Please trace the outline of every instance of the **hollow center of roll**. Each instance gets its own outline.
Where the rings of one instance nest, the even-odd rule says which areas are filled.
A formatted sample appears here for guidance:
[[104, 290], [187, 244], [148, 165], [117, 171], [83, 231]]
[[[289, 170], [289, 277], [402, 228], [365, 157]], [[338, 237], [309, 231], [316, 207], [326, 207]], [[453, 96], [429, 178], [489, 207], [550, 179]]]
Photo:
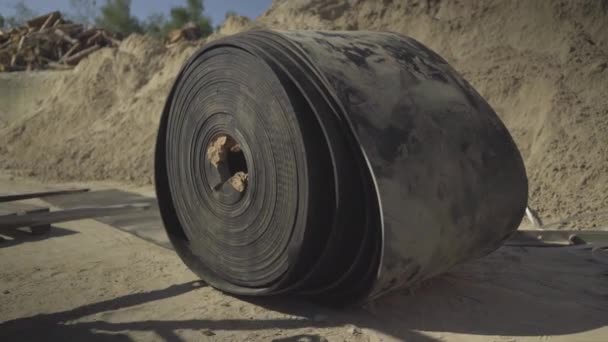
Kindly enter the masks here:
[[217, 191], [227, 183], [235, 190], [242, 193], [247, 189], [248, 173], [247, 163], [239, 142], [231, 136], [226, 134], [220, 134], [212, 139], [207, 149], [207, 158], [212, 165], [218, 170], [221, 182], [214, 187]]

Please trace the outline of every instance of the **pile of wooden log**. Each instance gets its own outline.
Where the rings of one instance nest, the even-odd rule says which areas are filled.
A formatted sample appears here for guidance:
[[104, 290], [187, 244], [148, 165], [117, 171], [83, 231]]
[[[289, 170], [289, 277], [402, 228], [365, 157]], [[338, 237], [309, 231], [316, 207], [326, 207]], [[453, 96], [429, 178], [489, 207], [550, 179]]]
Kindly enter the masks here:
[[31, 19], [24, 25], [5, 32], [0, 30], [0, 71], [19, 71], [50, 68], [59, 69], [71, 68], [84, 58], [93, 52], [105, 46], [116, 46], [119, 42], [116, 36], [105, 30], [98, 28], [87, 28], [82, 25], [63, 19], [60, 12], [54, 12]]
[[199, 26], [192, 22], [188, 22], [190, 23], [185, 24], [182, 28], [173, 30], [168, 33], [165, 40], [167, 45], [172, 45], [182, 41], [196, 41], [202, 38], [202, 33]]

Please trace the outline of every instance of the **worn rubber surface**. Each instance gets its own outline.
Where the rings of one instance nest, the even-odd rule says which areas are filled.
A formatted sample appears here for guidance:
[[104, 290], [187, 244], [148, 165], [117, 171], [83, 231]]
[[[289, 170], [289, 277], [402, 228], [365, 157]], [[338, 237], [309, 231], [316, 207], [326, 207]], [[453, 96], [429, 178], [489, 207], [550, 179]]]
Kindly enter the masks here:
[[[375, 297], [396, 288], [409, 286], [440, 273], [457, 263], [492, 252], [516, 229], [524, 213], [527, 200], [527, 181], [522, 159], [510, 135], [493, 110], [443, 59], [413, 39], [390, 33], [358, 32], [289, 32], [253, 31], [218, 40], [197, 51], [183, 66], [168, 97], [159, 128], [156, 151], [156, 186], [160, 210], [169, 238], [184, 262], [210, 285], [233, 294], [248, 295], [298, 294], [342, 304]], [[220, 135], [230, 136], [239, 143], [244, 161], [215, 166], [208, 158], [208, 146]], [[229, 186], [219, 168], [230, 174], [240, 170], [248, 174], [246, 190], [240, 193]]]

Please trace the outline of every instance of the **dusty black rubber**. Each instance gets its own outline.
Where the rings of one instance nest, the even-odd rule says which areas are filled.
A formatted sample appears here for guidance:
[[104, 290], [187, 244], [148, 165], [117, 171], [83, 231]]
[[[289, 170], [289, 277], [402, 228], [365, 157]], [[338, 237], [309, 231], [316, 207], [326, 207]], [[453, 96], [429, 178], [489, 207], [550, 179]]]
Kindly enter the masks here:
[[[380, 236], [373, 184], [348, 130], [342, 127], [331, 103], [321, 100], [330, 96], [314, 80], [294, 54], [262, 34], [244, 40], [234, 39], [229, 43], [218, 43], [199, 51], [184, 67], [168, 100], [157, 141], [156, 172], [159, 204], [172, 242], [188, 266], [212, 285], [235, 294], [254, 295], [294, 292], [313, 295], [337, 302], [342, 301], [340, 294], [348, 292], [348, 297], [362, 297], [371, 288], [380, 253]], [[234, 203], [226, 202], [207, 184], [213, 167], [204, 155], [212, 137], [225, 133], [239, 141], [245, 156], [250, 181], [242, 198]]]
[[[358, 33], [253, 31], [218, 40], [197, 51], [183, 66], [168, 97], [160, 122], [155, 157], [156, 188], [161, 214], [171, 242], [188, 267], [215, 288], [238, 295], [297, 294], [336, 304], [352, 303], [438, 274], [456, 263], [494, 250], [515, 228], [525, 208], [527, 189], [524, 166], [512, 139], [491, 108], [441, 58], [414, 40], [387, 33]], [[227, 135], [239, 142], [244, 159], [237, 168], [248, 173], [248, 184], [242, 194], [229, 187], [207, 157], [207, 148], [217, 135]], [[437, 89], [437, 103], [415, 101], [433, 95], [429, 90]], [[502, 193], [501, 197], [487, 196], [491, 188]], [[424, 169], [429, 177], [420, 177]]]

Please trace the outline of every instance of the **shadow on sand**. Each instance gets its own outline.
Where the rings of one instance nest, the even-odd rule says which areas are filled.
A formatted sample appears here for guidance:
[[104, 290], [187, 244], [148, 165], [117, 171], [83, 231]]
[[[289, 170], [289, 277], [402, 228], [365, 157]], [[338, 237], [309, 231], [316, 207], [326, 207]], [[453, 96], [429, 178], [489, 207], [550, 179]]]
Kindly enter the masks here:
[[53, 226], [51, 226], [48, 230], [42, 233], [35, 233], [33, 234], [22, 229], [4, 229], [0, 230], [0, 235], [4, 236], [0, 242], [0, 248], [6, 248], [14, 246], [25, 243], [29, 243], [48, 239], [61, 237], [74, 234], [77, 234], [77, 232], [70, 230]]
[[[478, 335], [537, 336], [572, 334], [608, 326], [608, 266], [589, 257], [589, 247], [561, 248], [504, 248], [481, 260], [461, 266], [448, 274], [428, 282], [417, 291], [396, 293], [384, 297], [366, 309], [333, 310], [299, 300], [279, 298], [249, 299], [251, 303], [273, 310], [306, 317], [325, 316], [322, 320], [313, 319], [307, 320], [274, 319], [256, 320], [245, 319], [219, 320], [200, 319], [190, 320], [152, 320], [118, 323], [101, 321], [81, 322], [69, 322], [97, 313], [116, 310], [181, 295], [204, 286], [199, 282], [191, 282], [145, 293], [138, 293], [83, 306], [67, 311], [22, 318], [0, 324], [0, 335], [6, 341], [70, 341], [131, 341], [124, 331], [151, 331], [166, 341], [183, 341], [176, 331], [181, 329], [204, 330], [256, 330], [273, 328], [287, 330], [300, 328], [341, 326], [351, 324], [376, 331], [400, 340], [429, 342], [438, 340], [418, 332], [457, 333]], [[275, 340], [280, 341], [325, 341], [320, 335], [298, 335]]]

